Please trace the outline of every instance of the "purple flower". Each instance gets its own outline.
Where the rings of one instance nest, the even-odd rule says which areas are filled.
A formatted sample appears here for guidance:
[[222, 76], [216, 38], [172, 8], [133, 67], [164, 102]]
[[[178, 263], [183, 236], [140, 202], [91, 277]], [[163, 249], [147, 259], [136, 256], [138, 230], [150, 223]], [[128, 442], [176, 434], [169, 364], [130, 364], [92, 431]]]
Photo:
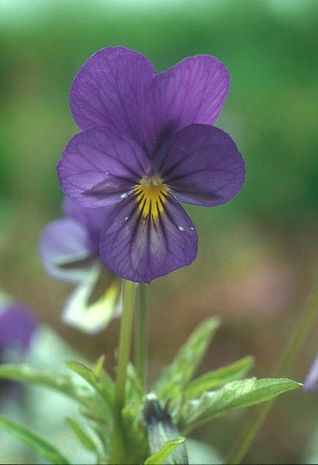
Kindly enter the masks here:
[[0, 312], [0, 359], [3, 363], [6, 354], [10, 351], [16, 351], [20, 353], [24, 353], [29, 349], [32, 339], [33, 334], [37, 326], [36, 318], [26, 309], [21, 305], [15, 303], [11, 303], [3, 307]]
[[[10, 363], [21, 362], [30, 348], [33, 336], [34, 336], [38, 324], [34, 316], [22, 305], [15, 303], [8, 303], [10, 304], [1, 305], [0, 312], [0, 363]], [[7, 395], [8, 393], [13, 394], [16, 390], [17, 385], [16, 383], [0, 380], [0, 397]]]
[[317, 355], [308, 373], [304, 383], [304, 387], [305, 391], [309, 392], [313, 392], [313, 393], [318, 391], [318, 355]]
[[104, 265], [99, 256], [99, 246], [101, 227], [109, 215], [111, 207], [90, 209], [76, 205], [73, 201], [66, 200], [63, 207], [65, 218], [54, 221], [47, 226], [43, 233], [40, 244], [40, 251], [44, 265], [49, 274], [63, 281], [77, 284], [76, 289], [66, 303], [63, 314], [64, 322], [77, 327], [84, 331], [93, 333], [102, 330], [120, 309], [120, 281], [111, 270]]
[[229, 90], [230, 80], [228, 72], [221, 62], [211, 56], [201, 55], [185, 59], [166, 71], [158, 74], [146, 57], [122, 47], [111, 47], [99, 51], [82, 66], [72, 84], [70, 100], [73, 117], [82, 131], [71, 139], [57, 167], [60, 183], [65, 194], [81, 205], [88, 207], [116, 206], [105, 221], [101, 235], [100, 251], [103, 261], [119, 276], [136, 282], [147, 282], [191, 263], [197, 255], [197, 235], [194, 225], [179, 202], [211, 207], [227, 202], [238, 193], [244, 183], [245, 171], [244, 162], [234, 142], [226, 133], [212, 125], [215, 121], [226, 99]]

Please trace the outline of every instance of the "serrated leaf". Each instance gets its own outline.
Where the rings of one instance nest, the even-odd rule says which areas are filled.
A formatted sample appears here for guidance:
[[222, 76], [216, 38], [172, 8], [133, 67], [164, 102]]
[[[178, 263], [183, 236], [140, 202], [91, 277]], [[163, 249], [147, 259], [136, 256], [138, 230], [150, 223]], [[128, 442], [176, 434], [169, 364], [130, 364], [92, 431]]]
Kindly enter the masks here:
[[86, 405], [86, 396], [89, 396], [90, 392], [75, 384], [69, 376], [41, 369], [37, 369], [24, 364], [4, 364], [0, 366], [0, 378], [37, 385], [53, 389]]
[[204, 391], [212, 390], [234, 380], [244, 376], [252, 367], [254, 363], [253, 357], [245, 357], [240, 360], [232, 364], [213, 371], [207, 373], [203, 375], [196, 379], [186, 386], [185, 391], [185, 399], [193, 399], [202, 395]]
[[82, 363], [74, 361], [66, 362], [66, 366], [71, 370], [77, 374], [89, 384], [100, 396], [104, 401], [107, 406], [111, 408], [114, 400], [114, 386], [113, 382], [107, 373], [100, 367], [98, 374], [93, 370], [88, 367]]
[[261, 379], [252, 378], [228, 383], [222, 388], [215, 391], [205, 392], [199, 399], [186, 401], [183, 406], [179, 420], [179, 427], [183, 434], [187, 433], [196, 427], [214, 418], [230, 411], [249, 407], [269, 400], [289, 391], [299, 388], [300, 384], [294, 381], [285, 378], [277, 379]]
[[[181, 437], [177, 437], [177, 438], [170, 440], [156, 453], [151, 456], [145, 461], [145, 465], [160, 465], [164, 463], [164, 462], [173, 451], [182, 444], [184, 443], [185, 439], [186, 438]], [[168, 463], [172, 463], [174, 462], [170, 462]]]
[[220, 324], [220, 320], [217, 318], [210, 318], [199, 325], [191, 335], [186, 343], [180, 349], [172, 363], [163, 372], [156, 385], [155, 390], [159, 398], [166, 399], [178, 396], [182, 388], [189, 382], [204, 356], [213, 336]]
[[53, 464], [60, 465], [65, 464], [69, 464], [69, 462], [56, 448], [43, 438], [36, 433], [30, 430], [24, 426], [9, 419], [0, 415], [0, 427], [15, 437], [22, 442], [30, 447], [48, 461]]
[[92, 452], [96, 453], [97, 449], [96, 445], [88, 433], [84, 430], [82, 426], [80, 425], [70, 417], [66, 417], [66, 421], [68, 425], [75, 435], [86, 449]]

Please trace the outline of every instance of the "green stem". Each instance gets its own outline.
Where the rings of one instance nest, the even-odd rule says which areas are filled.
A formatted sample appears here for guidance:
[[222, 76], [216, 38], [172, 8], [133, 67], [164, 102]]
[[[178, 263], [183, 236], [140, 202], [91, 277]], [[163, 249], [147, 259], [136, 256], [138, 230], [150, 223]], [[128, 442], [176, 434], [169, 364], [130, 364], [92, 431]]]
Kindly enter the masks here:
[[[295, 332], [291, 338], [284, 353], [281, 361], [275, 375], [278, 378], [288, 376], [298, 355], [302, 349], [312, 329], [313, 325], [318, 313], [318, 288], [312, 294], [306, 307], [302, 318], [296, 328]], [[266, 403], [260, 408], [255, 413], [247, 427], [240, 436], [236, 445], [226, 461], [227, 464], [236, 465], [240, 464], [251, 446], [258, 432], [262, 426], [267, 416], [275, 403], [275, 398], [271, 401]]]
[[125, 403], [125, 395], [126, 385], [127, 369], [131, 347], [133, 319], [133, 313], [135, 298], [136, 284], [130, 281], [123, 281], [123, 311], [121, 323], [119, 347], [118, 362], [116, 384], [116, 404], [119, 411], [121, 411]]
[[113, 416], [114, 425], [113, 430], [112, 444], [111, 463], [121, 464], [123, 463], [127, 463], [127, 453], [126, 434], [122, 419], [121, 413], [125, 403], [125, 397], [127, 374], [127, 368], [129, 360], [131, 345], [133, 322], [133, 313], [135, 298], [136, 284], [130, 281], [123, 281], [123, 288], [122, 292], [123, 298], [123, 312], [121, 321], [119, 347], [117, 373], [115, 389], [115, 402]]
[[140, 284], [139, 289], [139, 297], [138, 304], [136, 309], [136, 313], [135, 352], [135, 364], [136, 370], [144, 390], [146, 386], [147, 372], [147, 364], [148, 342], [148, 325], [149, 291], [149, 285], [145, 284]]

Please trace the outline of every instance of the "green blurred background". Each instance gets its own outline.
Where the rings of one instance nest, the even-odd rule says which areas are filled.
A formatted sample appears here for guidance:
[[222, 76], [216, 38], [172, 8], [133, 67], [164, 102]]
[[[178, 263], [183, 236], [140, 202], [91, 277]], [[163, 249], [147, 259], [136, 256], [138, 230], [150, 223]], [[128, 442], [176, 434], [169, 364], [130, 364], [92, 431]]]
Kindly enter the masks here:
[[[55, 328], [62, 337], [85, 356], [93, 359], [105, 351], [111, 367], [118, 334], [118, 320], [97, 337], [87, 336], [60, 323], [61, 308], [70, 288], [45, 275], [38, 256], [38, 240], [44, 225], [60, 216], [61, 193], [56, 177], [55, 166], [68, 139], [77, 131], [68, 107], [68, 94], [71, 81], [79, 66], [96, 50], [111, 45], [123, 45], [147, 55], [160, 71], [187, 56], [202, 53], [214, 55], [225, 63], [231, 73], [232, 83], [230, 96], [216, 125], [233, 135], [247, 163], [247, 181], [240, 195], [227, 205], [213, 209], [188, 208], [199, 230], [200, 250], [198, 258], [193, 265], [154, 282], [151, 288], [151, 377], [155, 377], [197, 323], [208, 315], [217, 314], [223, 319], [223, 325], [205, 360], [204, 369], [210, 369], [248, 354], [256, 356], [255, 374], [264, 377], [272, 375], [282, 350], [299, 318], [314, 278], [317, 263], [318, 147], [317, 129], [318, 111], [318, 3], [314, 1], [271, 0], [115, 1], [62, 1], [0, 0], [0, 288], [34, 309], [41, 321]], [[301, 392], [283, 397], [273, 412], [248, 457], [249, 463], [301, 463], [305, 458], [318, 418], [318, 396], [307, 396]], [[197, 432], [195, 436], [213, 444], [225, 455], [251, 411], [241, 415], [230, 415]], [[313, 335], [292, 375], [301, 382], [318, 348], [317, 339]]]

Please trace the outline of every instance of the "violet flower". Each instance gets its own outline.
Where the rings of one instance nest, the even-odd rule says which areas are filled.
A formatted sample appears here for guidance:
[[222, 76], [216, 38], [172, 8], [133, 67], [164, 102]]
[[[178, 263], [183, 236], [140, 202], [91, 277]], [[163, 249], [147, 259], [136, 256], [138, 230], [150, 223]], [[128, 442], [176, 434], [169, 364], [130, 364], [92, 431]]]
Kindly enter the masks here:
[[210, 207], [225, 203], [237, 194], [243, 185], [245, 174], [244, 162], [233, 140], [223, 131], [213, 126], [228, 94], [230, 82], [229, 74], [224, 65], [214, 57], [203, 55], [187, 58], [168, 70], [158, 74], [152, 65], [144, 56], [122, 47], [111, 47], [99, 51], [82, 66], [72, 84], [70, 99], [71, 109], [75, 120], [82, 131], [71, 139], [57, 168], [60, 183], [65, 194], [81, 205], [88, 207], [115, 205], [113, 212], [105, 221], [101, 235], [100, 251], [103, 261], [118, 275], [126, 279], [139, 282], [147, 282], [191, 263], [197, 255], [197, 233], [191, 220], [179, 202]]
[[304, 383], [304, 387], [305, 391], [314, 393], [318, 392], [318, 355], [317, 355], [307, 375]]
[[[0, 363], [12, 363], [21, 362], [30, 348], [33, 336], [34, 336], [38, 324], [34, 316], [22, 305], [15, 303], [9, 303], [1, 306], [0, 311]], [[16, 383], [0, 380], [0, 395], [7, 394], [9, 390], [17, 386]]]
[[86, 332], [94, 333], [103, 329], [120, 310], [120, 281], [111, 270], [104, 265], [99, 256], [99, 243], [101, 226], [109, 215], [111, 209], [106, 207], [93, 209], [78, 206], [70, 200], [66, 200], [63, 207], [65, 218], [54, 221], [47, 226], [42, 235], [40, 246], [40, 253], [45, 267], [48, 273], [60, 280], [73, 283], [77, 285], [76, 289], [66, 303], [63, 313], [63, 321]]

